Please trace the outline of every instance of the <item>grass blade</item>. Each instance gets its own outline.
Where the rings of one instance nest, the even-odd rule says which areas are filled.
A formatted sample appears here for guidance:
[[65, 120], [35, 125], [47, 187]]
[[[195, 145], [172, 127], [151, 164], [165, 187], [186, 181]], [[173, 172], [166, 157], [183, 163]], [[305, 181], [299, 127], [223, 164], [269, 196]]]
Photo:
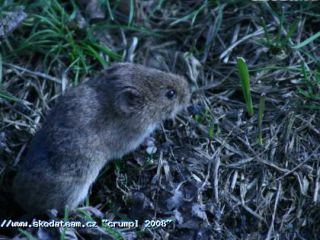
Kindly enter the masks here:
[[250, 117], [254, 114], [252, 101], [250, 89], [250, 80], [249, 75], [248, 68], [244, 59], [240, 57], [238, 57], [237, 60], [237, 65], [241, 82], [241, 84], [247, 108], [247, 111]]
[[[20, 100], [14, 96], [4, 90], [0, 89], [0, 98], [8, 100], [8, 101], [19, 102]], [[0, 86], [1, 88], [1, 84]]]
[[317, 32], [317, 33], [308, 38], [302, 42], [294, 46], [291, 47], [294, 49], [298, 49], [303, 47], [307, 45], [311, 42], [318, 38], [319, 36], [320, 38], [320, 32]]
[[106, 0], [106, 4], [110, 19], [113, 21], [114, 21], [114, 17], [111, 7], [109, 0]]
[[134, 1], [132, 0], [130, 0], [130, 7], [129, 20], [128, 24], [129, 26], [132, 25], [133, 20], [134, 16], [134, 9], [135, 11]]
[[17, 230], [29, 240], [37, 240], [37, 238], [35, 237], [30, 233], [20, 228]]

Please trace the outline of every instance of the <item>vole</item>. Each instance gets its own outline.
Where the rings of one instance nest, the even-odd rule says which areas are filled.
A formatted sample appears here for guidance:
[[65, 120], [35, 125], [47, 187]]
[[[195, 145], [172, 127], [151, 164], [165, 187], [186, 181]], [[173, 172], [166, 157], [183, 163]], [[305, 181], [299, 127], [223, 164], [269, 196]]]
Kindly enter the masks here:
[[187, 105], [190, 99], [190, 92], [187, 80], [184, 77], [135, 64], [125, 63], [118, 63], [103, 71], [101, 75], [70, 89], [59, 99], [46, 118], [41, 129], [35, 134], [25, 159], [20, 163], [13, 184], [13, 192], [15, 201], [27, 212], [33, 214], [42, 213], [49, 209], [63, 210], [67, 205], [70, 210], [76, 208], [86, 197], [90, 187], [96, 179], [101, 169], [112, 159], [118, 159], [137, 148], [150, 133], [154, 131], [157, 125], [165, 119], [174, 117], [176, 113]]

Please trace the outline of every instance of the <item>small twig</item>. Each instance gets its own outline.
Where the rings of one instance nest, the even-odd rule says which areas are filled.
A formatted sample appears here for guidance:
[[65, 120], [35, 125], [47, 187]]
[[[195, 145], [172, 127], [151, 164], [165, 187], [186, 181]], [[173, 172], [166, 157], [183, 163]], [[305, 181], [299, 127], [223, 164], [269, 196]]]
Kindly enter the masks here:
[[[219, 173], [220, 161], [220, 157], [218, 156], [215, 161], [214, 166], [214, 181], [213, 183], [214, 195], [216, 203], [219, 204], [219, 190], [218, 192], [219, 186]], [[219, 150], [218, 152], [217, 150], [217, 154], [220, 154]]]
[[320, 146], [318, 147], [317, 147], [315, 151], [314, 150], [312, 154], [310, 154], [310, 155], [306, 160], [302, 162], [292, 169], [290, 170], [286, 170], [287, 172], [281, 176], [274, 180], [275, 181], [277, 181], [294, 172], [309, 161], [310, 161], [311, 157], [316, 153], [317, 153], [320, 147]]
[[242, 206], [245, 210], [258, 219], [262, 222], [266, 224], [267, 224], [266, 220], [256, 212], [252, 209], [243, 203], [238, 199], [237, 198], [237, 197], [229, 193], [232, 200], [236, 202], [237, 202], [238, 205]]
[[231, 70], [222, 80], [217, 83], [216, 82], [212, 82], [207, 85], [200, 87], [193, 92], [194, 93], [203, 92], [207, 90], [217, 88], [217, 87], [222, 85], [225, 81], [229, 79], [231, 75], [235, 72], [235, 70]]
[[[235, 29], [231, 42], [231, 44], [234, 44], [237, 40], [239, 35], [240, 29], [240, 27], [241, 29], [240, 24], [237, 24], [235, 28]], [[224, 63], [227, 63], [229, 60], [229, 58], [231, 54], [232, 50], [226, 55], [226, 56], [223, 60]]]
[[286, 175], [288, 172], [288, 170], [280, 167], [268, 161], [262, 159], [258, 157], [256, 158], [260, 161], [257, 162], [260, 162], [277, 170], [281, 172], [284, 172]]
[[306, 128], [308, 128], [318, 135], [320, 135], [320, 131], [313, 126], [312, 126], [311, 122], [314, 121], [315, 116], [313, 114], [312, 117], [310, 117], [309, 121], [308, 121], [304, 119], [301, 116], [297, 115], [299, 116], [295, 116], [302, 121], [303, 121], [303, 123], [300, 128], [296, 129], [298, 130]]
[[253, 161], [255, 159], [252, 157], [248, 157], [250, 158], [246, 158], [236, 162], [224, 165], [226, 166], [224, 167], [233, 168], [238, 168], [242, 166], [243, 165], [249, 164], [248, 163]]
[[318, 198], [319, 186], [320, 170], [320, 168], [318, 165], [316, 176], [315, 187], [314, 191], [313, 202], [316, 203], [318, 202]]
[[[258, 161], [256, 162], [259, 162], [271, 167], [281, 172], [286, 173], [288, 172], [288, 170], [280, 167], [259, 157], [253, 150], [249, 145], [244, 145], [247, 146], [250, 151], [255, 155], [256, 155], [255, 157]], [[215, 137], [215, 140], [227, 149], [232, 152], [237, 154], [242, 157], [244, 157], [241, 153], [234, 148], [228, 144], [223, 140], [217, 137]], [[189, 122], [196, 127], [202, 132], [206, 134], [207, 134], [208, 131], [206, 127], [198, 123], [192, 119], [190, 117]], [[243, 139], [239, 138], [237, 139], [241, 140]], [[247, 156], [246, 158], [248, 158]]]
[[19, 152], [18, 153], [18, 154], [14, 161], [13, 166], [16, 166], [19, 162], [22, 154], [25, 150], [27, 145], [26, 143], [24, 144], [23, 144]]
[[8, 67], [11, 67], [16, 69], [30, 74], [33, 75], [46, 79], [52, 81], [57, 82], [55, 83], [61, 84], [61, 80], [59, 80], [59, 79], [43, 73], [39, 72], [32, 71], [27, 69], [13, 64], [8, 63], [4, 63], [2, 64]]
[[[161, 183], [161, 169], [163, 165], [163, 153], [164, 152], [160, 151], [159, 161], [158, 163], [156, 176], [152, 179], [152, 183], [156, 183], [157, 181], [157, 188], [155, 194], [156, 197], [154, 209], [154, 216], [155, 220], [157, 216], [157, 212], [159, 197], [159, 195]], [[154, 199], [154, 196], [153, 197]]]
[[[251, 38], [251, 37], [255, 37], [260, 35], [264, 33], [264, 29], [261, 27], [262, 28], [258, 28], [257, 31], [256, 31], [252, 33], [247, 35], [241, 39], [235, 42], [222, 53], [219, 57], [219, 59], [222, 59], [228, 55], [236, 46], [245, 41]], [[273, 26], [272, 28], [270, 24], [266, 27], [270, 27], [267, 31], [271, 31], [275, 29]]]
[[268, 233], [266, 240], [270, 240], [271, 239], [271, 235], [274, 230], [274, 223], [276, 215], [276, 213], [279, 201], [281, 190], [281, 182], [279, 182], [278, 190], [277, 193], [275, 201], [274, 208], [272, 216], [272, 220], [269, 228]]

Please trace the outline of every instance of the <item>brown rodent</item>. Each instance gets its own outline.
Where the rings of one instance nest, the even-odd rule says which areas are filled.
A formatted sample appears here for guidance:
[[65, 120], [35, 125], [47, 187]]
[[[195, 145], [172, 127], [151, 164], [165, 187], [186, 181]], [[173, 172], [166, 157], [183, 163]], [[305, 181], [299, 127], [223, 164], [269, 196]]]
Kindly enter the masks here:
[[173, 117], [178, 111], [186, 106], [190, 98], [190, 91], [186, 79], [180, 76], [145, 67], [140, 65], [124, 63], [113, 65], [99, 76], [67, 91], [65, 95], [61, 96], [54, 108], [50, 111], [42, 127], [35, 135], [26, 158], [21, 163], [13, 184], [13, 191], [15, 200], [23, 209], [32, 214], [41, 213], [48, 209], [55, 209], [62, 210], [67, 206], [72, 209], [78, 206], [85, 198], [90, 187], [97, 177], [100, 171], [107, 162], [113, 159], [118, 159], [137, 148], [141, 143], [155, 128], [162, 120]]

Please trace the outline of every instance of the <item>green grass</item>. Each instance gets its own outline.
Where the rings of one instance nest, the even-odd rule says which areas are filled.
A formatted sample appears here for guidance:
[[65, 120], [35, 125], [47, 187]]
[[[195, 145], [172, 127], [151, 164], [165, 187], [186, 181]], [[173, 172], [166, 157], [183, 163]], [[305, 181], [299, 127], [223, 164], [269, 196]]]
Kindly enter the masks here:
[[190, 13], [185, 16], [181, 18], [179, 18], [174, 21], [170, 24], [172, 26], [177, 25], [179, 23], [184, 22], [188, 22], [189, 19], [191, 19], [191, 26], [193, 26], [199, 13], [201, 13], [201, 11], [202, 11], [207, 7], [207, 3], [203, 4], [199, 7], [200, 8], [194, 10]]
[[[69, 217], [69, 210], [67, 206], [66, 206], [64, 210], [64, 215], [63, 220], [64, 222], [68, 222], [70, 218]], [[64, 240], [66, 237], [66, 233], [68, 229], [64, 227], [60, 233], [60, 240]]]
[[204, 109], [204, 111], [196, 114], [194, 116], [194, 120], [199, 124], [207, 126], [207, 137], [211, 140], [213, 140], [215, 136], [218, 136], [220, 132], [220, 129], [218, 124], [216, 123], [215, 118], [210, 110], [211, 109]]
[[301, 107], [305, 107], [316, 110], [320, 110], [320, 94], [319, 90], [320, 86], [320, 68], [315, 70], [310, 69], [306, 63], [301, 63], [301, 65], [300, 70], [303, 77], [302, 80], [303, 85], [296, 88], [298, 88], [298, 92], [302, 97], [303, 95], [303, 99], [309, 101], [309, 105], [305, 105]]
[[1, 89], [1, 82], [0, 85], [0, 98], [10, 101], [15, 102], [20, 102], [20, 99], [17, 98], [11, 94], [6, 91]]
[[239, 75], [241, 81], [241, 85], [247, 109], [247, 112], [250, 117], [253, 116], [254, 113], [252, 100], [251, 96], [250, 83], [249, 73], [247, 65], [244, 59], [240, 57], [237, 60], [237, 64]]
[[[253, 72], [278, 70], [285, 70], [292, 74], [299, 73], [301, 74], [302, 78], [295, 79], [296, 91], [298, 95], [302, 96], [301, 101], [307, 100], [309, 104], [305, 105], [304, 103], [300, 104], [300, 108], [319, 109], [319, 100], [320, 74], [320, 59], [318, 54], [312, 49], [316, 49], [316, 41], [319, 41], [320, 33], [319, 31], [312, 34], [307, 37], [301, 38], [300, 42], [296, 42], [295, 38], [299, 32], [304, 33], [300, 28], [304, 26], [303, 23], [304, 20], [300, 17], [292, 18], [293, 12], [282, 9], [280, 4], [276, 4], [274, 5], [266, 3], [265, 5], [268, 12], [270, 12], [274, 19], [278, 24], [275, 32], [268, 32], [266, 28], [266, 21], [262, 18], [261, 23], [265, 31], [265, 37], [259, 40], [260, 43], [270, 49], [271, 53], [277, 56], [276, 67], [275, 63], [267, 65], [262, 68], [258, 68], [252, 69]], [[314, 13], [319, 10], [319, 5], [308, 2], [300, 4], [300, 13], [311, 15], [309, 16], [319, 17], [319, 15]], [[283, 65], [283, 60], [290, 56], [294, 56], [300, 61], [293, 65]]]
[[27, 231], [23, 230], [24, 229], [19, 229], [19, 232], [29, 240], [38, 240], [38, 238], [33, 236], [32, 234]]
[[121, 240], [125, 240], [123, 236], [122, 236], [120, 232], [115, 229], [108, 226], [104, 224], [102, 224], [102, 227], [105, 231], [106, 232], [111, 236], [114, 238], [112, 239]]
[[[96, 224], [99, 226], [101, 225], [101, 227], [106, 233], [110, 234], [111, 237], [113, 237], [113, 239], [121, 240], [125, 240], [124, 239], [119, 231], [110, 227], [105, 224], [101, 223], [102, 224]], [[95, 218], [94, 220], [92, 217], [87, 211], [83, 210], [78, 210], [78, 212], [82, 215], [83, 219], [89, 222], [95, 222]]]
[[[95, 37], [91, 28], [82, 29], [77, 27], [75, 18], [76, 14], [76, 9], [74, 4], [70, 4], [71, 9], [68, 13], [62, 4], [56, 0], [39, 2], [38, 0], [34, 5], [28, 6], [31, 13], [26, 20], [22, 29], [22, 37], [16, 37], [12, 43], [7, 43], [7, 46], [1, 45], [1, 51], [4, 57], [3, 61], [7, 61], [20, 57], [25, 56], [31, 59], [39, 58], [43, 58], [43, 63], [46, 72], [51, 72], [52, 68], [60, 64], [66, 64], [76, 85], [79, 81], [78, 77], [84, 75], [94, 68], [102, 68], [108, 66], [113, 61], [120, 61], [122, 58], [120, 54], [100, 43]], [[33, 12], [39, 4], [43, 10], [40, 14]]]
[[109, 14], [110, 18], [96, 23], [90, 24], [83, 28], [79, 27], [77, 23], [77, 15], [78, 7], [75, 1], [63, 2], [57, 0], [43, 1], [35, 1], [31, 3], [26, 0], [21, 0], [20, 4], [24, 5], [28, 14], [27, 18], [19, 29], [15, 31], [14, 35], [4, 41], [0, 46], [0, 50], [2, 54], [2, 61], [9, 62], [13, 59], [28, 59], [29, 63], [40, 60], [44, 73], [52, 73], [57, 66], [65, 65], [66, 72], [72, 83], [76, 85], [86, 76], [106, 67], [115, 61], [118, 62], [123, 60], [125, 49], [112, 47], [104, 43], [97, 37], [96, 33], [122, 29], [125, 31], [130, 31], [145, 35], [162, 36], [152, 30], [136, 24], [135, 19], [135, 12], [134, 1], [130, 1], [130, 13], [127, 25], [114, 21], [114, 11], [119, 3], [115, 4], [111, 7], [111, 0], [100, 1]]
[[313, 35], [306, 39], [302, 42], [291, 47], [294, 49], [298, 49], [303, 47], [307, 45], [313, 41], [320, 37], [320, 32], [317, 32], [317, 33]]

